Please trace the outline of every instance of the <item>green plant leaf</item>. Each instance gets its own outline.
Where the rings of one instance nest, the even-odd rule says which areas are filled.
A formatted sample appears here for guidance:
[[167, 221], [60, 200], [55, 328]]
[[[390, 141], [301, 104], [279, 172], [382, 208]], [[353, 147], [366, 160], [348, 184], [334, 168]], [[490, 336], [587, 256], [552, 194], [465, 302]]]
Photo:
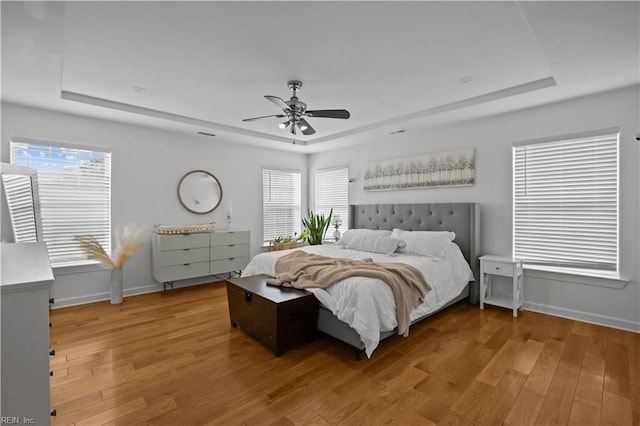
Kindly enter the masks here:
[[301, 236], [303, 238], [311, 245], [318, 245], [322, 244], [324, 235], [331, 222], [333, 209], [331, 209], [328, 217], [325, 217], [324, 214], [316, 215], [312, 210], [308, 210], [307, 218], [302, 218], [302, 222], [304, 230]]

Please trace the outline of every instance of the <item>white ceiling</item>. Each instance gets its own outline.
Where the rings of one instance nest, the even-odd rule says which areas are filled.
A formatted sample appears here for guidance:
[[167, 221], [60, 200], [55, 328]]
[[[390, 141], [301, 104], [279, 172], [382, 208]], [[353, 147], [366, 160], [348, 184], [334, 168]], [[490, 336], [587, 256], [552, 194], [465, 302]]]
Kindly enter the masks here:
[[[216, 134], [219, 140], [304, 152], [314, 152], [367, 141], [376, 135], [401, 130], [412, 131], [449, 120], [464, 119], [539, 105], [640, 83], [640, 2], [310, 2], [143, 2], [2, 2], [2, 101], [160, 128], [191, 134], [201, 131]], [[246, 123], [241, 119], [281, 112], [262, 96], [271, 94], [286, 99], [291, 95], [285, 83], [292, 78], [304, 82], [297, 96], [312, 109], [349, 109], [350, 120], [307, 118], [318, 133], [311, 136], [298, 135], [294, 146], [291, 134], [278, 128], [279, 119], [272, 118]]]

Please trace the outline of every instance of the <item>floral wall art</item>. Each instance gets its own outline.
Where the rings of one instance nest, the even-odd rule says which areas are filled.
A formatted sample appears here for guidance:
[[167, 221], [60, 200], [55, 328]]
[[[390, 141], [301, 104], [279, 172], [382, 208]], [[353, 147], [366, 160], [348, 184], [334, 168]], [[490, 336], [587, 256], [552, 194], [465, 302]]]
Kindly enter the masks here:
[[364, 177], [364, 190], [373, 191], [458, 186], [473, 186], [475, 179], [475, 160], [473, 148], [429, 154], [407, 158], [378, 161], [368, 163]]

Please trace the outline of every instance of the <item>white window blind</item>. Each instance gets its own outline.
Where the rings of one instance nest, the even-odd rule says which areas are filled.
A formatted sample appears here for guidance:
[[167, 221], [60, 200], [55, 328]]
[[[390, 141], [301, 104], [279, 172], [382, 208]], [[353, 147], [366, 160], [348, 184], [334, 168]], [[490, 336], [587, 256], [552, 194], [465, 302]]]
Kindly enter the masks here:
[[549, 142], [524, 143], [514, 146], [514, 254], [527, 263], [590, 270], [618, 271], [618, 132], [571, 138]]
[[301, 172], [283, 170], [263, 169], [263, 238], [265, 243], [271, 241], [275, 238], [280, 237], [299, 235], [301, 231]]
[[43, 238], [47, 245], [52, 265], [95, 263], [89, 260], [73, 238], [77, 235], [91, 235], [100, 243], [107, 253], [111, 252], [110, 188], [111, 174], [111, 154], [102, 150], [44, 142], [20, 141], [11, 141], [11, 163], [37, 170], [43, 233]]
[[348, 168], [344, 167], [317, 171], [315, 177], [315, 204], [314, 213], [327, 216], [333, 208], [333, 219], [331, 224], [327, 231], [325, 238], [332, 236], [335, 230], [336, 217], [342, 221], [339, 229], [341, 233], [348, 228], [348, 220], [349, 216], [348, 203]]

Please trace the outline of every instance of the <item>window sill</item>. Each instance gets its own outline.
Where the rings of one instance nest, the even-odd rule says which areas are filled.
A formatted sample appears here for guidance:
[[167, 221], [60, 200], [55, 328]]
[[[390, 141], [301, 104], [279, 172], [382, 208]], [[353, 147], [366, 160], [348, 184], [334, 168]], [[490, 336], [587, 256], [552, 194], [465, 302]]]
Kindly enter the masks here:
[[52, 266], [52, 268], [54, 271], [54, 275], [66, 275], [83, 273], [100, 271], [109, 270], [107, 266], [100, 262], [96, 262], [88, 263], [84, 262], [80, 264], [78, 263], [69, 263]]
[[622, 277], [615, 273], [601, 272], [587, 272], [580, 270], [572, 270], [564, 268], [545, 267], [529, 265], [524, 264], [525, 277], [529, 277], [582, 284], [610, 288], [621, 289], [625, 287], [629, 280]]

